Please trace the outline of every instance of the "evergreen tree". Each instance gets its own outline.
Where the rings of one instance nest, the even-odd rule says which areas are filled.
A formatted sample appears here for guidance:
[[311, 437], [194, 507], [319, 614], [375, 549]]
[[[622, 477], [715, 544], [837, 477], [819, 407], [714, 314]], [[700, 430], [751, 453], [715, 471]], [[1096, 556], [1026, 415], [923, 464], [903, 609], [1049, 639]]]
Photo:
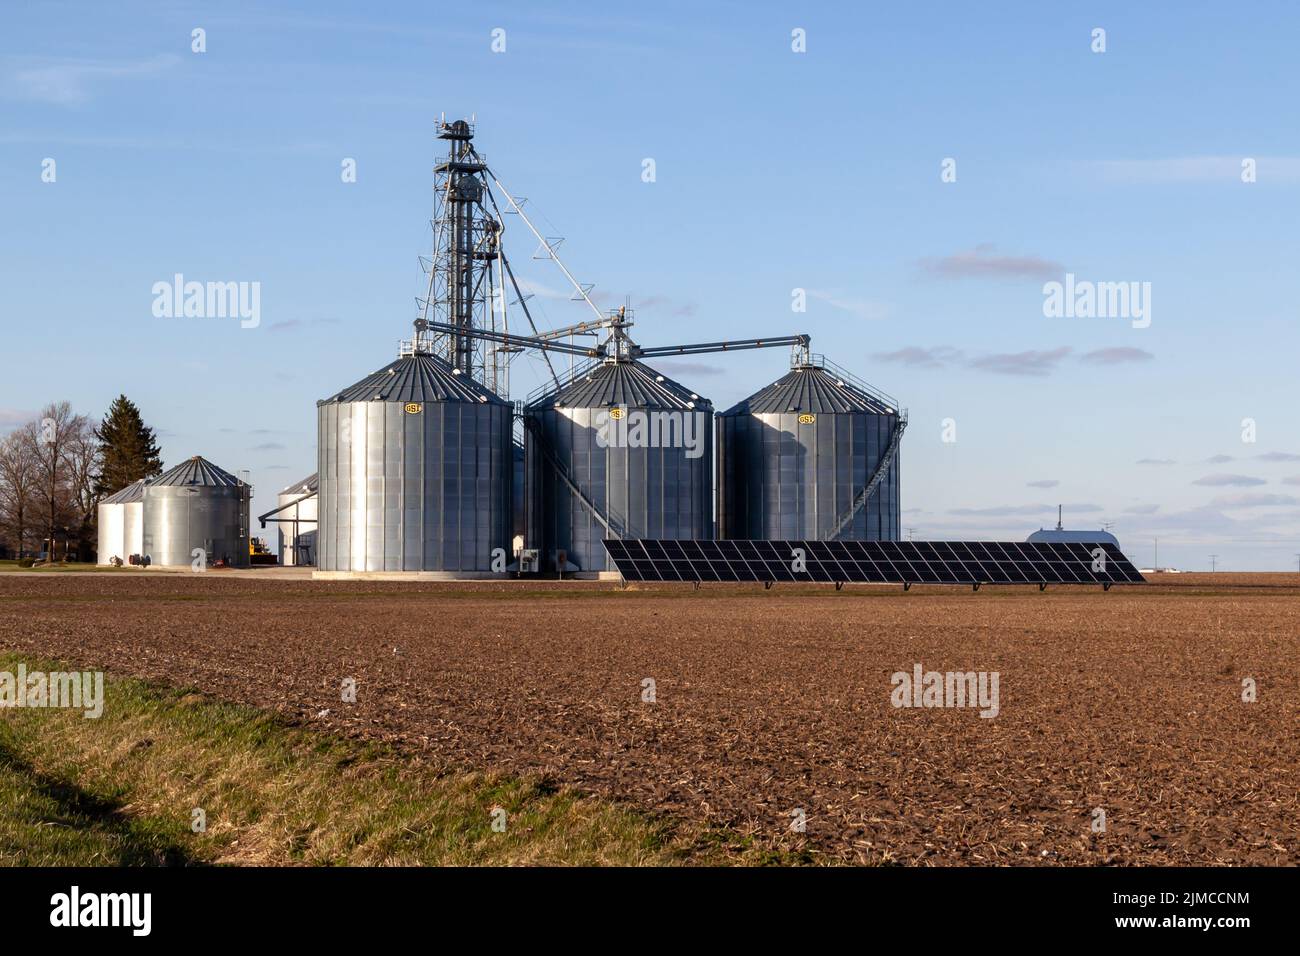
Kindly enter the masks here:
[[112, 404], [96, 433], [101, 449], [101, 470], [94, 486], [98, 497], [109, 495], [142, 478], [154, 478], [162, 473], [162, 464], [153, 429], [144, 424], [137, 406], [121, 394]]

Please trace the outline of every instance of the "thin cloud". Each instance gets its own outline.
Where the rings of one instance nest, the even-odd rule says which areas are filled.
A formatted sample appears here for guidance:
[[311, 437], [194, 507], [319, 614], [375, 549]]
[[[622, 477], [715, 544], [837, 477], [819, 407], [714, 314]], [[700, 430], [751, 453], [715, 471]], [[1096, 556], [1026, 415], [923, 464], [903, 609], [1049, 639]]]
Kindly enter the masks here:
[[1233, 456], [1225, 454], [1217, 454], [1206, 459], [1204, 463], [1213, 464], [1222, 464], [1231, 462], [1235, 460]]
[[283, 450], [287, 447], [281, 443], [273, 442], [267, 442], [252, 447], [252, 451], [260, 451]]
[[1159, 511], [1160, 506], [1156, 504], [1143, 504], [1128, 507], [1122, 510], [1125, 514], [1140, 515], [1151, 515]]
[[312, 326], [327, 326], [340, 324], [340, 320], [336, 318], [315, 318], [310, 320], [294, 319], [286, 320], [274, 323], [269, 326], [269, 331], [279, 333], [303, 330]]
[[1176, 460], [1170, 459], [1144, 458], [1137, 460], [1136, 464], [1144, 466], [1168, 466], [1176, 464]]
[[37, 412], [12, 408], [0, 408], [0, 429], [8, 430], [22, 425], [37, 418]]
[[676, 376], [714, 376], [724, 374], [726, 369], [720, 366], [697, 362], [689, 362], [665, 360], [655, 361], [656, 368]]
[[1027, 482], [1027, 487], [1047, 489], [1056, 487], [1061, 483], [1057, 480], [1044, 479]]
[[1300, 475], [1295, 475], [1293, 476], [1289, 476], [1282, 479], [1282, 484], [1293, 485], [1300, 485]]
[[1211, 500], [1209, 506], [1213, 508], [1226, 508], [1224, 509], [1281, 506], [1290, 506], [1300, 504], [1300, 499], [1294, 496], [1269, 493], [1254, 493], [1249, 492], [1234, 495], [1220, 496]]
[[1282, 452], [1270, 452], [1256, 456], [1258, 460], [1269, 462], [1295, 462], [1300, 461], [1300, 455]]
[[[977, 508], [965, 508], [949, 509], [948, 515], [960, 517], [999, 517], [1036, 516], [1056, 512], [1056, 505], [1028, 504], [1026, 505], [1012, 505]], [[1096, 513], [1103, 510], [1100, 506], [1090, 503], [1063, 504], [1064, 511], [1069, 514], [1079, 514]]]
[[1220, 473], [1209, 475], [1195, 480], [1191, 483], [1195, 485], [1215, 487], [1232, 486], [1247, 487], [1267, 484], [1266, 480], [1249, 476], [1234, 474]]
[[[1136, 160], [1107, 160], [1091, 162], [1085, 165], [1106, 181], [1128, 183], [1183, 183], [1216, 182], [1240, 184], [1244, 156], [1199, 156]], [[1271, 157], [1254, 157], [1259, 181], [1300, 181], [1300, 157], [1275, 156]]]
[[[1010, 353], [995, 353], [969, 356], [960, 348], [945, 346], [908, 346], [892, 351], [875, 353], [873, 357], [878, 361], [895, 363], [915, 368], [965, 367], [974, 370], [1001, 374], [1042, 377], [1054, 372], [1074, 353], [1070, 346]], [[1097, 366], [1111, 366], [1154, 359], [1153, 354], [1137, 348], [1118, 347], [1091, 351], [1077, 357], [1080, 362]]]
[[1058, 367], [1059, 363], [1071, 353], [1072, 349], [1068, 345], [1050, 350], [1029, 350], [1022, 352], [987, 355], [974, 359], [970, 362], [971, 367], [982, 370], [1005, 375], [1042, 377], [1048, 375]]
[[929, 347], [909, 346], [892, 352], [875, 353], [873, 357], [879, 361], [895, 363], [913, 367], [940, 368], [950, 363], [961, 359], [962, 351], [948, 346]]
[[1064, 272], [1064, 266], [1056, 262], [1033, 256], [1016, 256], [996, 255], [992, 244], [980, 244], [973, 249], [938, 258], [921, 259], [919, 264], [922, 270], [942, 278], [954, 279], [965, 278], [1055, 278]]
[[1112, 347], [1092, 351], [1080, 356], [1081, 361], [1096, 365], [1113, 365], [1134, 362], [1150, 361], [1155, 358], [1153, 354], [1143, 349], [1128, 347]]
[[810, 289], [807, 294], [814, 299], [821, 301], [837, 309], [847, 312], [865, 320], [878, 320], [886, 317], [888, 311], [878, 303], [843, 295], [829, 291]]
[[100, 89], [103, 81], [119, 78], [153, 75], [168, 70], [176, 65], [180, 58], [174, 54], [164, 54], [138, 61], [120, 61], [77, 59], [65, 59], [16, 69], [10, 76], [7, 85], [11, 97], [65, 106], [79, 105], [90, 100], [90, 89]]

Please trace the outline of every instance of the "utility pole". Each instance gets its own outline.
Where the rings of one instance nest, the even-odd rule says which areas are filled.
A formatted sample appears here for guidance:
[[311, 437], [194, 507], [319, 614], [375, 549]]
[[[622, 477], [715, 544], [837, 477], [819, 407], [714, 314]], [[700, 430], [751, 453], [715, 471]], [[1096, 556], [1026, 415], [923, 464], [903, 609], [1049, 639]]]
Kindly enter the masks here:
[[1212, 567], [1211, 568], [1212, 572], [1216, 571], [1216, 563], [1218, 555], [1216, 554], [1210, 554], [1211, 563]]
[[1158, 556], [1158, 537], [1153, 537], [1154, 550], [1153, 563], [1153, 571], [1159, 571]]
[[909, 542], [913, 540], [913, 535], [916, 530], [913, 526], [913, 528], [907, 528], [906, 531], [907, 535], [907, 539]]

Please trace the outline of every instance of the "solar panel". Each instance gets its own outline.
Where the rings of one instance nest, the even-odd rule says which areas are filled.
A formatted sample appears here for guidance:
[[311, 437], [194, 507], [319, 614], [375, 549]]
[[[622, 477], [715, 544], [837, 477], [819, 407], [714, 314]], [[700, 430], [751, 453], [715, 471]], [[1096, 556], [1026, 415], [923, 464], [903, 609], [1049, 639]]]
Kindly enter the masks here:
[[1145, 583], [1145, 579], [1114, 544], [1079, 542], [891, 541], [708, 540], [606, 539], [605, 546], [624, 580], [639, 582], [818, 582], [837, 583], [968, 584], [977, 587], [983, 584], [1100, 584], [1107, 589], [1115, 583]]

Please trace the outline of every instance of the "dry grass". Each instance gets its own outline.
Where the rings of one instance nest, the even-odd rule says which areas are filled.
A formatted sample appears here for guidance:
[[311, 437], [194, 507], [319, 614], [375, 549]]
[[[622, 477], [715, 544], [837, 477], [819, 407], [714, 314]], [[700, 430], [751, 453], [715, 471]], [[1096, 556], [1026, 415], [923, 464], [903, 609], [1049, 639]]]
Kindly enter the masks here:
[[[722, 862], [748, 857], [739, 841], [681, 828], [607, 801], [583, 797], [542, 780], [494, 774], [440, 774], [381, 745], [347, 740], [289, 725], [265, 712], [131, 679], [109, 679], [105, 694], [108, 705], [101, 719], [85, 719], [80, 711], [13, 709], [0, 718], [0, 865], [96, 865], [200, 863], [247, 865], [632, 865]], [[206, 833], [191, 832], [192, 809], [206, 811]], [[493, 831], [492, 812], [505, 810], [505, 832]], [[0, 657], [0, 670], [16, 670], [19, 657]]]

